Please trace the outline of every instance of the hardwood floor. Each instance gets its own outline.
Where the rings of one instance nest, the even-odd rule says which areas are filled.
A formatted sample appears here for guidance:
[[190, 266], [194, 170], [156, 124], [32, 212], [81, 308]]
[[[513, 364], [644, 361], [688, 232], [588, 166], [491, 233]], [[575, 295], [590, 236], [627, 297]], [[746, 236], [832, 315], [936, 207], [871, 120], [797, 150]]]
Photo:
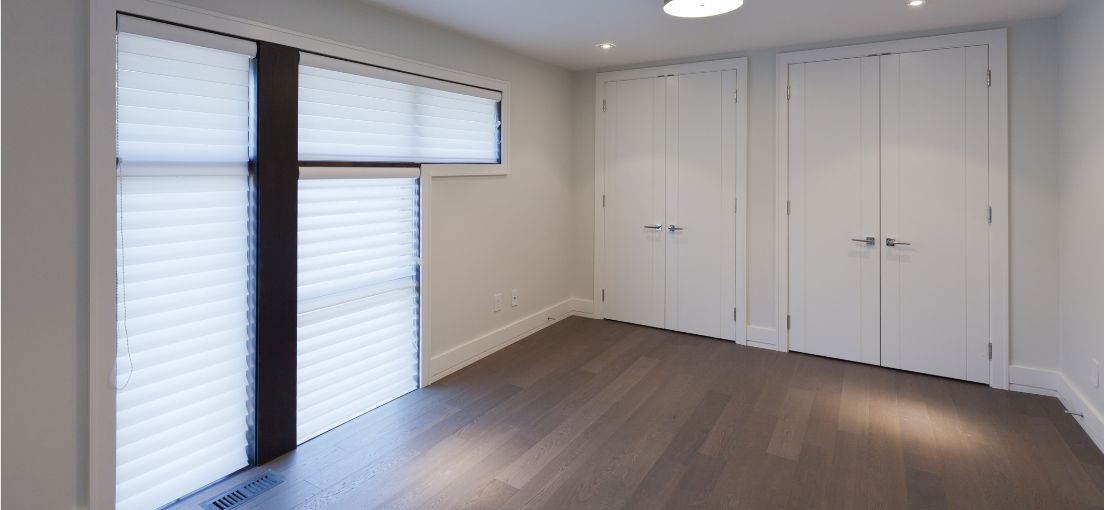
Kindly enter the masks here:
[[1102, 454], [1054, 398], [989, 389], [985, 386], [794, 353], [782, 353], [615, 322], [568, 318], [430, 386], [405, 396], [313, 440], [264, 467], [240, 474], [177, 505], [188, 509], [262, 468], [281, 472], [287, 480], [242, 508], [277, 509], [415, 508], [419, 509], [632, 508], [862, 509], [929, 508], [986, 509], [1102, 508]]

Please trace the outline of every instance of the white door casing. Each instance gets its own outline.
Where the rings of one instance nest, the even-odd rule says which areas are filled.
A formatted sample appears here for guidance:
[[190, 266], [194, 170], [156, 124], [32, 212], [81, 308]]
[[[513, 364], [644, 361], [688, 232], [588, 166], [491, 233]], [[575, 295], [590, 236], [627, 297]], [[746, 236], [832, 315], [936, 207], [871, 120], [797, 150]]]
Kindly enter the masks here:
[[789, 139], [790, 234], [790, 272], [791, 348], [797, 351], [872, 364], [880, 364], [879, 281], [879, 59], [875, 56], [790, 64]]

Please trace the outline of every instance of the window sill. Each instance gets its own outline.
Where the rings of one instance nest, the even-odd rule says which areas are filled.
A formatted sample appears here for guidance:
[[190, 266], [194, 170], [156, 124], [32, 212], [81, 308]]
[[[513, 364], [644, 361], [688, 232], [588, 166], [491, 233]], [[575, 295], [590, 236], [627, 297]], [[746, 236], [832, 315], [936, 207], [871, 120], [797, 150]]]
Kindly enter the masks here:
[[422, 177], [459, 177], [482, 176], [510, 176], [510, 170], [506, 164], [446, 164], [432, 163], [432, 164], [422, 164]]

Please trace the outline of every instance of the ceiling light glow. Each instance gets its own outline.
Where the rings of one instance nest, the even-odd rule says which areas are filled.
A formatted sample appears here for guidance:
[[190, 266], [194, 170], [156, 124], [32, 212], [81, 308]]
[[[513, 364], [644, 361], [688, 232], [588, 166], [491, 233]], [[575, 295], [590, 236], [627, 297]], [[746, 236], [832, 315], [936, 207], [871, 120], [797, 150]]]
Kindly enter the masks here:
[[612, 42], [604, 42], [596, 44], [596, 48], [597, 47], [604, 50], [608, 50], [614, 48], [616, 45]]
[[906, 4], [910, 7], [919, 7], [925, 4], [925, 0], [909, 0]]
[[743, 5], [743, 0], [665, 0], [663, 8], [667, 14], [678, 17], [696, 18], [714, 16], [730, 12], [737, 9]]

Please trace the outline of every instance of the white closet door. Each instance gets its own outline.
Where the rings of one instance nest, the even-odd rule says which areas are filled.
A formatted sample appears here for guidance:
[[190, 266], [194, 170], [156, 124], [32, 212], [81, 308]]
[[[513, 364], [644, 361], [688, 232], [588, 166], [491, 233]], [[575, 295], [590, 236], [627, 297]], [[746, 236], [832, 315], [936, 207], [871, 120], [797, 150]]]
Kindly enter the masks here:
[[880, 359], [879, 311], [879, 57], [865, 57], [789, 65], [789, 186], [791, 213], [789, 219], [790, 269], [789, 292], [791, 321], [790, 342], [791, 350], [878, 365]]
[[881, 56], [883, 261], [882, 268], [882, 362], [884, 366], [979, 382], [989, 382], [988, 339], [988, 90], [985, 79], [988, 59], [987, 46], [976, 46]]
[[665, 231], [664, 227], [665, 151], [665, 84], [663, 78], [648, 78], [607, 83], [605, 94], [607, 109], [605, 116], [605, 247], [606, 262], [605, 313], [607, 318], [655, 327], [664, 327]]
[[735, 179], [736, 123], [734, 93], [736, 85], [736, 71], [716, 71], [667, 77], [667, 231], [667, 271], [666, 328], [700, 335], [733, 340], [735, 328]]

